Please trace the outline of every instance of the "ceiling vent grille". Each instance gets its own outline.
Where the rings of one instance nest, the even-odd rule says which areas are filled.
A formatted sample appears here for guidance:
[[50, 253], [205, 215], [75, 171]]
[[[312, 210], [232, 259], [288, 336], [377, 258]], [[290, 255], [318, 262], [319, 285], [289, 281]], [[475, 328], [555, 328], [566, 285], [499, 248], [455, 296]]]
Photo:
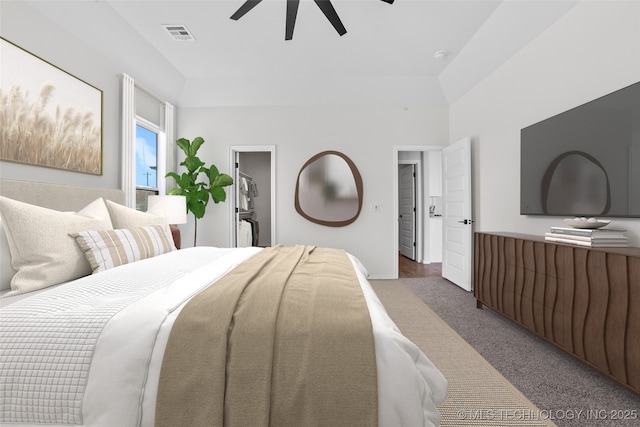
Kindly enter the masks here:
[[164, 24], [162, 25], [175, 40], [180, 41], [195, 41], [195, 38], [186, 27], [187, 26], [182, 25]]

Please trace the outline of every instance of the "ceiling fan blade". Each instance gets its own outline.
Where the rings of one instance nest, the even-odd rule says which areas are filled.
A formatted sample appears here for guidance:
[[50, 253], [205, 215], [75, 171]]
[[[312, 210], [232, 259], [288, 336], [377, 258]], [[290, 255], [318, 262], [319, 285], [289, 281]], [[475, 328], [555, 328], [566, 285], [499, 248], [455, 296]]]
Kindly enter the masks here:
[[394, 0], [381, 0], [383, 1], [390, 4], [393, 4]]
[[290, 40], [293, 38], [293, 34], [296, 20], [297, 12], [298, 12], [299, 0], [287, 0], [286, 19], [286, 23], [285, 40]]
[[261, 2], [263, 0], [246, 0], [244, 4], [233, 14], [230, 18], [234, 20], [238, 20], [239, 19]]
[[339, 34], [341, 36], [347, 32], [339, 17], [337, 13], [332, 5], [330, 0], [314, 0], [315, 2]]

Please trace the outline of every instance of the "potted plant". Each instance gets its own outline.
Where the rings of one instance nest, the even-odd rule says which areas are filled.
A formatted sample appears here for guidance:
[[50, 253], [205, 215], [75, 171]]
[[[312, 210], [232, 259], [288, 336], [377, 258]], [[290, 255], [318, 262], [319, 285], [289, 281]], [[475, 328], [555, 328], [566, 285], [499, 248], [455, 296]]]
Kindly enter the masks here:
[[[185, 153], [185, 160], [179, 164], [188, 170], [180, 175], [174, 172], [168, 172], [165, 176], [174, 178], [178, 187], [169, 191], [169, 194], [182, 195], [186, 196], [187, 208], [187, 212], [192, 212], [195, 218], [194, 245], [196, 247], [197, 231], [197, 220], [203, 218], [208, 204], [211, 198], [215, 204], [226, 201], [226, 194], [224, 187], [234, 184], [231, 176], [220, 173], [217, 167], [213, 164], [207, 167], [205, 163], [197, 156], [197, 152], [204, 142], [203, 137], [196, 137], [192, 142], [185, 138], [181, 138], [176, 141], [179, 148]], [[207, 178], [203, 180], [199, 180], [202, 173]]]

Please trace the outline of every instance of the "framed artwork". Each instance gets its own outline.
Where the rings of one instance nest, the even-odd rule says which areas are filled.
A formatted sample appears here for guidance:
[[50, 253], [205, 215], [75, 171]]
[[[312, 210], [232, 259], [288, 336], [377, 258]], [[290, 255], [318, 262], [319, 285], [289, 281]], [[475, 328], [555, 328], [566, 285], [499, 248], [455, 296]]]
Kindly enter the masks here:
[[102, 91], [10, 42], [4, 38], [0, 38], [0, 126], [0, 159], [4, 160], [98, 175], [102, 175]]

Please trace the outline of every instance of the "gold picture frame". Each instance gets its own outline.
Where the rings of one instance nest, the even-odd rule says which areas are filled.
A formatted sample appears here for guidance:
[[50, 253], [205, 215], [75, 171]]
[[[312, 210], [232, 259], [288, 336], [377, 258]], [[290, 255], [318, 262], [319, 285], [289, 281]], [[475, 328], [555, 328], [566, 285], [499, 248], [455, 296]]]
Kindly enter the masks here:
[[102, 175], [102, 112], [103, 94], [101, 90], [36, 56], [0, 36], [0, 61], [2, 65], [0, 72], [0, 160], [4, 160], [97, 175]]

